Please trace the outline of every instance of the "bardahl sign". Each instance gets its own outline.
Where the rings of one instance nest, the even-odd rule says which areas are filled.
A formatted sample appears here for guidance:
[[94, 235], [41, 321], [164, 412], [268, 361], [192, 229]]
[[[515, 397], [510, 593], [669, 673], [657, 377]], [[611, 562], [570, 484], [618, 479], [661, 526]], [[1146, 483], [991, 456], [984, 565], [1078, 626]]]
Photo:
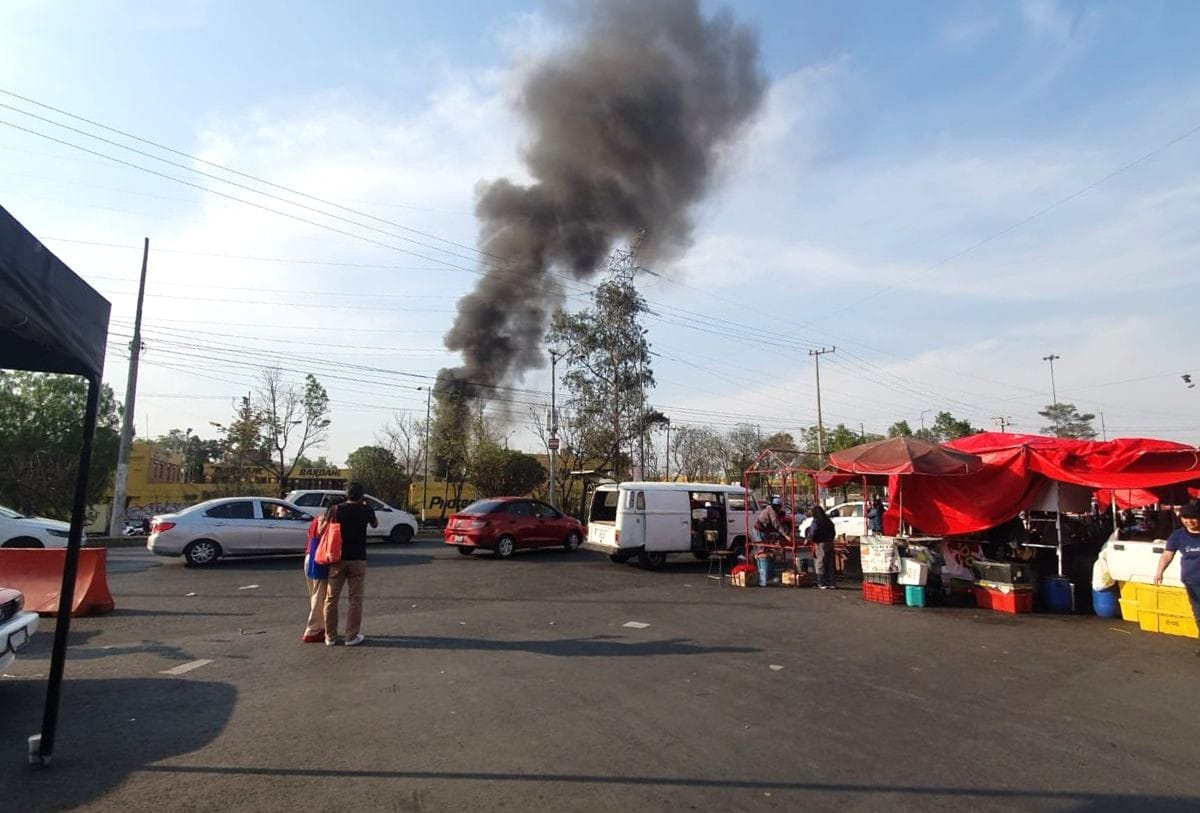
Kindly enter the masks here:
[[336, 468], [302, 468], [298, 470], [298, 477], [340, 477], [340, 471]]

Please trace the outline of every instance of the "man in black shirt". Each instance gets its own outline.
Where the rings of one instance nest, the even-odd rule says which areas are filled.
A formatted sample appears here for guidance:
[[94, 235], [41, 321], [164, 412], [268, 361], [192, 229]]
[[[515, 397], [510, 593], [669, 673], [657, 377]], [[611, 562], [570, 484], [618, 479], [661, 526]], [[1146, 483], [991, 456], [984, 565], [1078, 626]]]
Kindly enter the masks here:
[[338, 603], [343, 585], [348, 585], [349, 605], [345, 639], [345, 646], [355, 646], [366, 640], [361, 633], [362, 609], [366, 567], [366, 533], [368, 525], [374, 528], [378, 525], [374, 510], [364, 501], [364, 489], [361, 483], [351, 482], [347, 490], [347, 501], [338, 505], [333, 520], [340, 525], [342, 540], [342, 556], [340, 561], [330, 565], [327, 596], [324, 611], [326, 646], [333, 646], [337, 643]]

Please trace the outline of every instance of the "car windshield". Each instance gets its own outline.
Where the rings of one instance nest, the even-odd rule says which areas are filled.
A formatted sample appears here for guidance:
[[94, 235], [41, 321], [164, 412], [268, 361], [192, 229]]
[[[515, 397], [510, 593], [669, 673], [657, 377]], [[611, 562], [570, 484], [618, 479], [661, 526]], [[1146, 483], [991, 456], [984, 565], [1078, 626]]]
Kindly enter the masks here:
[[463, 514], [488, 514], [502, 509], [505, 503], [497, 500], [479, 500], [460, 510], [458, 513]]
[[11, 519], [18, 519], [25, 518], [23, 515], [8, 508], [0, 505], [0, 516]]

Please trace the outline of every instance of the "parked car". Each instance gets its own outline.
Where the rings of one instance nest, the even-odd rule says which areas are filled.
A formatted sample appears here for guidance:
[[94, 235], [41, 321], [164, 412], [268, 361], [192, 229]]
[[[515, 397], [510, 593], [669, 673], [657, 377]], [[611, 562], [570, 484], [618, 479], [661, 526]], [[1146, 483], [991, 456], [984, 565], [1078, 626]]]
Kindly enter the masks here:
[[[395, 508], [372, 496], [366, 495], [363, 499], [375, 510], [378, 523], [378, 528], [368, 528], [368, 542], [373, 538], [403, 544], [412, 540], [418, 529], [418, 523], [414, 515], [406, 511]], [[284, 499], [289, 502], [315, 514], [322, 514], [334, 496], [346, 497], [345, 490], [296, 490], [288, 493]]]
[[152, 519], [147, 548], [153, 554], [167, 556], [183, 556], [189, 565], [198, 566], [212, 565], [220, 557], [283, 554], [305, 554], [308, 528], [313, 516], [287, 501], [257, 497], [236, 497], [210, 500], [175, 513], [156, 515]]
[[[855, 539], [866, 535], [865, 504], [861, 501], [853, 501], [835, 505], [827, 510], [827, 514], [833, 522], [837, 536], [849, 539]], [[806, 517], [800, 524], [798, 529], [801, 536], [805, 533], [812, 521], [811, 517]]]
[[0, 588], [0, 673], [14, 661], [17, 652], [26, 647], [38, 628], [38, 613], [24, 610], [24, 596], [20, 591], [10, 588]]
[[15, 547], [35, 548], [52, 547], [66, 547], [70, 528], [68, 523], [41, 517], [26, 516], [7, 507], [0, 506], [0, 547], [10, 548]]
[[510, 558], [519, 548], [562, 547], [569, 551], [578, 550], [584, 537], [581, 522], [545, 503], [524, 497], [501, 497], [476, 501], [451, 516], [443, 533], [444, 542], [457, 548], [460, 554], [469, 555], [479, 548], [492, 550], [499, 558]]

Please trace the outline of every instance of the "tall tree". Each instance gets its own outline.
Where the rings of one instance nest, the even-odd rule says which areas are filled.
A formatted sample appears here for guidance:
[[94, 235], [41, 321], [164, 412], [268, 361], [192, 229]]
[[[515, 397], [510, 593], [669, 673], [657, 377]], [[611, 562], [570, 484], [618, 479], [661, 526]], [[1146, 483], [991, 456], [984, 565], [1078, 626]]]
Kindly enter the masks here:
[[586, 456], [611, 469], [618, 480], [630, 455], [626, 452], [640, 436], [649, 407], [644, 393], [655, 384], [651, 367], [650, 348], [642, 320], [649, 309], [627, 273], [614, 272], [593, 290], [591, 307], [574, 314], [559, 311], [553, 319], [546, 341], [560, 350], [567, 369], [563, 379], [568, 407], [575, 413], [579, 428], [579, 441]]
[[[430, 443], [430, 476], [441, 478], [453, 492], [452, 497], [456, 502], [460, 499], [467, 476], [473, 442], [473, 433], [470, 420], [466, 421], [468, 431], [463, 431], [463, 411], [469, 408], [468, 400], [461, 392], [453, 391], [438, 396], [433, 410]], [[446, 501], [442, 502], [442, 515], [445, 515]]]
[[424, 463], [426, 425], [424, 417], [418, 417], [401, 413], [395, 413], [390, 421], [382, 427], [376, 437], [378, 445], [385, 447], [392, 453], [401, 467], [413, 477], [419, 475]]
[[[69, 519], [74, 492], [88, 386], [84, 379], [72, 376], [0, 371], [0, 502], [19, 512]], [[87, 499], [89, 504], [99, 504], [115, 470], [119, 443], [120, 416], [111, 388], [105, 385], [101, 389], [97, 426], [89, 475]]]
[[[743, 482], [745, 478], [745, 471], [753, 465], [759, 454], [765, 446], [756, 427], [748, 424], [739, 424], [725, 434], [724, 441], [726, 456], [725, 468], [730, 480], [734, 482]], [[758, 487], [758, 482], [746, 483], [751, 487]]]
[[242, 397], [232, 421], [227, 424], [210, 422], [219, 433], [220, 457], [219, 464], [214, 473], [214, 481], [222, 485], [221, 490], [232, 494], [242, 492], [246, 484], [252, 482], [254, 472], [266, 465], [270, 455], [269, 449], [264, 445], [263, 432], [264, 420], [262, 415], [254, 406], [249, 397]]
[[934, 442], [942, 443], [977, 433], [968, 420], [956, 419], [950, 412], [942, 411], [937, 413], [931, 430]]
[[204, 439], [188, 430], [172, 429], [165, 435], [161, 435], [153, 441], [154, 445], [170, 453], [184, 457], [183, 473], [185, 482], [198, 483], [205, 481], [205, 464], [216, 464], [221, 459], [222, 449], [221, 441], [214, 439]]
[[672, 463], [672, 471], [685, 480], [700, 481], [720, 479], [725, 473], [726, 449], [722, 437], [710, 427], [681, 425], [673, 433], [671, 453]]
[[382, 446], [373, 445], [358, 448], [347, 457], [347, 464], [353, 479], [362, 483], [366, 491], [375, 497], [395, 506], [408, 506], [409, 475], [390, 451]]
[[503, 448], [491, 438], [483, 437], [478, 442], [468, 465], [468, 478], [480, 496], [519, 496], [529, 493], [546, 482], [548, 472], [537, 459], [530, 455], [517, 451]]
[[268, 368], [261, 371], [256, 407], [262, 419], [262, 436], [269, 453], [265, 466], [276, 479], [281, 493], [289, 489], [289, 479], [296, 466], [296, 461], [310, 448], [323, 442], [327, 438], [329, 425], [329, 399], [325, 389], [310, 373], [305, 376], [303, 389], [285, 382], [280, 368]]
[[1049, 405], [1037, 414], [1052, 422], [1051, 426], [1042, 427], [1041, 431], [1046, 434], [1050, 434], [1060, 437], [1090, 440], [1095, 438], [1097, 434], [1091, 423], [1095, 418], [1095, 414], [1089, 413], [1079, 413], [1074, 403], [1057, 403]]
[[901, 420], [891, 425], [887, 432], [887, 437], [891, 438], [902, 437], [912, 437], [914, 434], [906, 420]]

